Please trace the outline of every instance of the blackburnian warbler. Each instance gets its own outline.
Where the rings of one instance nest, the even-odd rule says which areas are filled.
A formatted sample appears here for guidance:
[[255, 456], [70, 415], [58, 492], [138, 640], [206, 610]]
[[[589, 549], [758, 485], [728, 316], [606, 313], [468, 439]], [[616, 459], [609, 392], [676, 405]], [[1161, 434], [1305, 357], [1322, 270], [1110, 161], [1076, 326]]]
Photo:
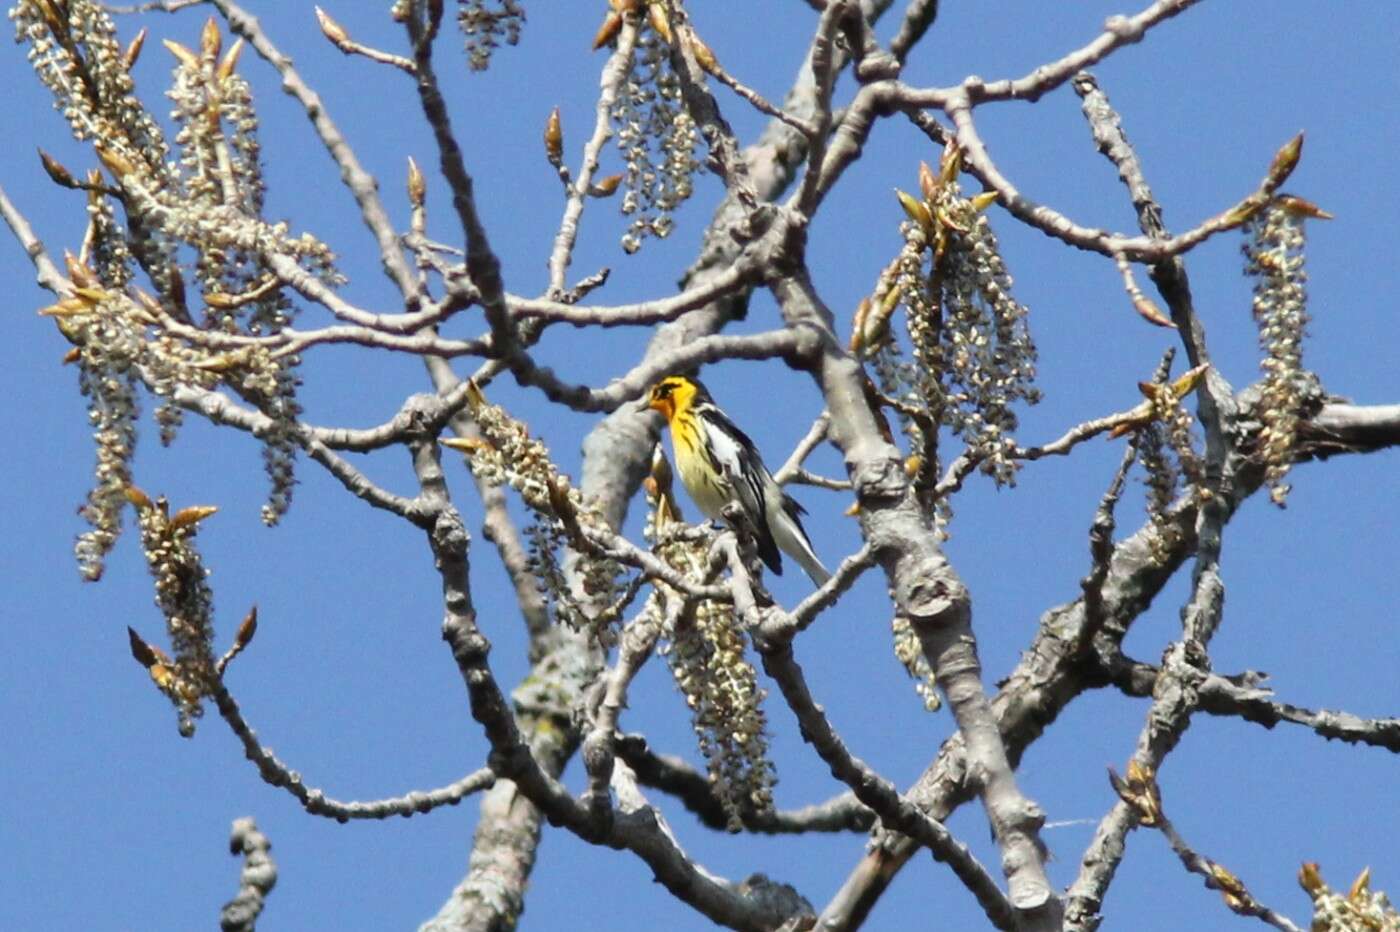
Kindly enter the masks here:
[[723, 509], [735, 502], [747, 520], [756, 542], [759, 556], [775, 574], [782, 574], [780, 549], [794, 559], [819, 586], [831, 576], [816, 555], [799, 517], [805, 510], [778, 486], [750, 438], [724, 414], [698, 380], [682, 376], [667, 376], [652, 387], [648, 405], [667, 417], [677, 469], [690, 497], [710, 519], [723, 520]]

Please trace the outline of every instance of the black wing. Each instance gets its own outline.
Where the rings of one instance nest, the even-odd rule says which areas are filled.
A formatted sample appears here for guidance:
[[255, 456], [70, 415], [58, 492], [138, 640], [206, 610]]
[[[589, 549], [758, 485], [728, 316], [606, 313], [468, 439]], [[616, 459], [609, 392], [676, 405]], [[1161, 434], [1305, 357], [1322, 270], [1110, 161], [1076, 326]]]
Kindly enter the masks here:
[[705, 405], [697, 411], [708, 428], [710, 454], [716, 470], [727, 477], [748, 519], [761, 559], [777, 576], [782, 573], [780, 552], [766, 521], [765, 481], [769, 474], [751, 439], [716, 406]]

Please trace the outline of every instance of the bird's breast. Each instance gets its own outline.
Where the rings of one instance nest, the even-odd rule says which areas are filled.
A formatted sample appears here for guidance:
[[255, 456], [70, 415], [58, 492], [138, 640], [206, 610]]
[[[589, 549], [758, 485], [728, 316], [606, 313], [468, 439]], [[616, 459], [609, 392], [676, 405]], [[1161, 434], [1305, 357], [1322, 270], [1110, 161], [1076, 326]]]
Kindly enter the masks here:
[[726, 481], [710, 468], [699, 451], [692, 452], [682, 446], [678, 438], [673, 438], [677, 443], [676, 451], [677, 469], [689, 495], [696, 505], [709, 519], [721, 520], [723, 509], [732, 497]]

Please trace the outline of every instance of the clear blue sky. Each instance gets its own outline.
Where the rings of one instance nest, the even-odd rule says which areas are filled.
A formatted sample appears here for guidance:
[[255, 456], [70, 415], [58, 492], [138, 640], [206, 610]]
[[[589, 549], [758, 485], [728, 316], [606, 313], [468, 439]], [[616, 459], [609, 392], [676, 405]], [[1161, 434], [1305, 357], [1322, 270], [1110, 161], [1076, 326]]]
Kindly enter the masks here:
[[[163, 630], [135, 539], [122, 540], [100, 585], [80, 584], [70, 551], [94, 456], [74, 370], [58, 366], [67, 344], [33, 310], [47, 303], [20, 248], [0, 232], [9, 338], [0, 343], [6, 534], [0, 535], [1, 733], [0, 929], [177, 930], [212, 927], [238, 876], [225, 844], [231, 819], [251, 814], [272, 840], [280, 872], [261, 930], [410, 928], [432, 915], [464, 872], [477, 802], [406, 820], [343, 825], [304, 814], [292, 798], [264, 784], [212, 709], [191, 742], [177, 736], [172, 711], [127, 654], [126, 625], [158, 641]], [[365, 799], [448, 783], [483, 763], [485, 748], [440, 631], [438, 584], [422, 534], [357, 502], [304, 460], [292, 513], [273, 531], [257, 519], [266, 488], [256, 444], [189, 419], [174, 449], [160, 449], [148, 427], [136, 461], [139, 485], [176, 503], [220, 505], [201, 533], [224, 643], [249, 604], [259, 604], [262, 629], [228, 682], [262, 739], [330, 796]], [[1400, 137], [1399, 6], [1214, 0], [1170, 22], [1094, 70], [1120, 112], [1173, 229], [1186, 229], [1252, 190], [1277, 146], [1306, 129], [1304, 160], [1288, 187], [1335, 212], [1336, 221], [1310, 226], [1311, 334], [1304, 357], [1332, 392], [1370, 403], [1400, 401], [1394, 231], [1400, 196], [1393, 152]], [[1217, 671], [1266, 670], [1282, 700], [1381, 717], [1400, 712], [1394, 606], [1400, 602], [1400, 461], [1394, 452], [1299, 468], [1286, 512], [1251, 500], [1225, 532], [1225, 622], [1211, 652]], [[1375, 886], [1400, 894], [1400, 816], [1394, 755], [1327, 742], [1304, 730], [1199, 717], [1160, 774], [1167, 808], [1188, 840], [1238, 873], [1258, 897], [1306, 926], [1309, 902], [1292, 879], [1302, 859], [1316, 859], [1335, 886], [1372, 864]], [[449, 35], [439, 53], [460, 138], [511, 291], [538, 293], [561, 198], [539, 142], [545, 114], [559, 103], [571, 161], [590, 122], [602, 55], [586, 51], [605, 3], [533, 3], [521, 47], [502, 51], [487, 75], [468, 75]], [[1073, 598], [1088, 564], [1085, 531], [1120, 451], [1105, 441], [1025, 469], [1014, 491], [973, 481], [957, 501], [950, 555], [970, 587], [988, 685], [1010, 671], [1045, 608]], [[993, 213], [1040, 348], [1044, 403], [1022, 419], [1025, 443], [1129, 405], [1171, 336], [1135, 318], [1107, 261], [1070, 250]], [[854, 751], [901, 785], [914, 778], [952, 728], [947, 713], [925, 714], [890, 652], [884, 587], [872, 577], [796, 645], [815, 692]], [[310, 3], [249, 2], [318, 90], [405, 227], [404, 157], [436, 163], [404, 75], [335, 53], [316, 31]], [[359, 304], [394, 311], [369, 238], [302, 114], [254, 54], [240, 65], [258, 89], [271, 214], [332, 243]], [[1019, 75], [1092, 39], [1107, 14], [1137, 9], [1117, 2], [949, 2], [905, 75], [924, 84]], [[1102, 692], [1081, 697], [1024, 759], [1020, 782], [1054, 820], [1092, 820], [1047, 831], [1055, 882], [1068, 883], [1097, 820], [1114, 801], [1103, 768], [1127, 760], [1147, 704]], [[898, 244], [894, 187], [914, 188], [917, 160], [936, 156], [900, 119], [882, 125], [811, 231], [810, 265], [842, 324]], [[1039, 102], [979, 110], [988, 145], [1021, 190], [1090, 223], [1132, 230], [1132, 213], [1111, 169], [1095, 152], [1067, 87]], [[672, 900], [637, 859], [551, 831], [542, 846], [522, 929], [703, 929], [709, 922]], [[0, 180], [55, 253], [80, 244], [82, 196], [53, 188], [32, 152], [36, 141], [75, 170], [91, 166], [14, 46], [0, 56], [7, 158]], [[790, 882], [820, 908], [860, 856], [865, 837], [737, 838], [711, 833], [655, 793], [685, 847], [711, 870], [736, 879], [758, 869]], [[1238, 923], [1153, 833], [1137, 832], [1108, 902], [1109, 929], [1227, 928]], [[699, 31], [732, 72], [776, 98], [794, 72], [815, 18], [805, 3], [773, 2], [756, 18], [733, 3], [691, 3]], [[316, 423], [370, 426], [427, 385], [417, 360], [336, 349], [315, 352], [304, 366], [306, 418]], [[718, 186], [708, 178], [671, 239], [624, 257], [613, 203], [590, 204], [573, 273], [614, 268], [600, 302], [665, 295], [692, 255]], [[725, 364], [706, 375], [719, 401], [758, 438], [770, 463], [782, 460], [821, 403], [807, 378], [774, 362]], [[1257, 377], [1255, 340], [1236, 236], [1223, 236], [1187, 258], [1198, 307], [1223, 374], [1238, 387]], [[978, 927], [981, 914], [945, 868], [918, 856], [872, 915], [870, 929]], [[631, 367], [645, 333], [567, 331], [543, 343], [542, 360], [598, 385]], [[474, 558], [475, 592], [497, 673], [507, 690], [525, 671], [522, 630], [487, 547]], [[684, 707], [661, 665], [653, 662], [636, 684], [624, 727], [647, 732], [656, 748], [697, 758]], [[783, 807], [815, 802], [839, 791], [778, 700], [768, 703]], [[572, 472], [590, 418], [541, 412], [540, 396], [501, 385], [491, 395], [528, 419]], [[155, 18], [136, 82], [159, 114], [171, 63], [158, 38], [196, 43], [203, 11]], [[844, 496], [800, 488], [815, 540], [829, 566], [857, 545]], [[1129, 651], [1150, 661], [1176, 636], [1185, 580], [1177, 580], [1132, 630]], [[390, 34], [384, 3], [332, 0], [327, 7], [358, 39]], [[396, 492], [413, 486], [405, 456], [372, 457], [364, 468]], [[994, 864], [981, 810], [966, 807], [950, 827]], [[431, 224], [439, 239], [453, 236], [443, 186], [430, 181]], [[723, 90], [718, 98], [743, 139], [762, 124]], [[760, 295], [743, 329], [771, 327], [773, 303]], [[480, 514], [463, 473], [454, 487], [475, 528]], [[790, 571], [776, 591], [790, 605], [808, 584]], [[1136, 490], [1119, 511], [1123, 529], [1141, 520]], [[772, 424], [757, 405], [773, 401], [792, 418]], [[813, 461], [828, 473], [840, 468], [830, 450]]]

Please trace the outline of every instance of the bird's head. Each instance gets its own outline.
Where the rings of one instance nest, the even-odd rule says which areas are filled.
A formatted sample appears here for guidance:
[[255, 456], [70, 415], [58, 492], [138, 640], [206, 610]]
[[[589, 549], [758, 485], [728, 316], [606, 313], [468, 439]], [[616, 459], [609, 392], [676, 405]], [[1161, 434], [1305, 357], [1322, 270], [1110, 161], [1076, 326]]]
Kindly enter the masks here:
[[697, 398], [705, 396], [705, 390], [698, 382], [685, 376], [673, 375], [659, 380], [651, 390], [648, 401], [649, 407], [662, 413], [669, 421], [675, 416], [676, 412], [687, 410]]

